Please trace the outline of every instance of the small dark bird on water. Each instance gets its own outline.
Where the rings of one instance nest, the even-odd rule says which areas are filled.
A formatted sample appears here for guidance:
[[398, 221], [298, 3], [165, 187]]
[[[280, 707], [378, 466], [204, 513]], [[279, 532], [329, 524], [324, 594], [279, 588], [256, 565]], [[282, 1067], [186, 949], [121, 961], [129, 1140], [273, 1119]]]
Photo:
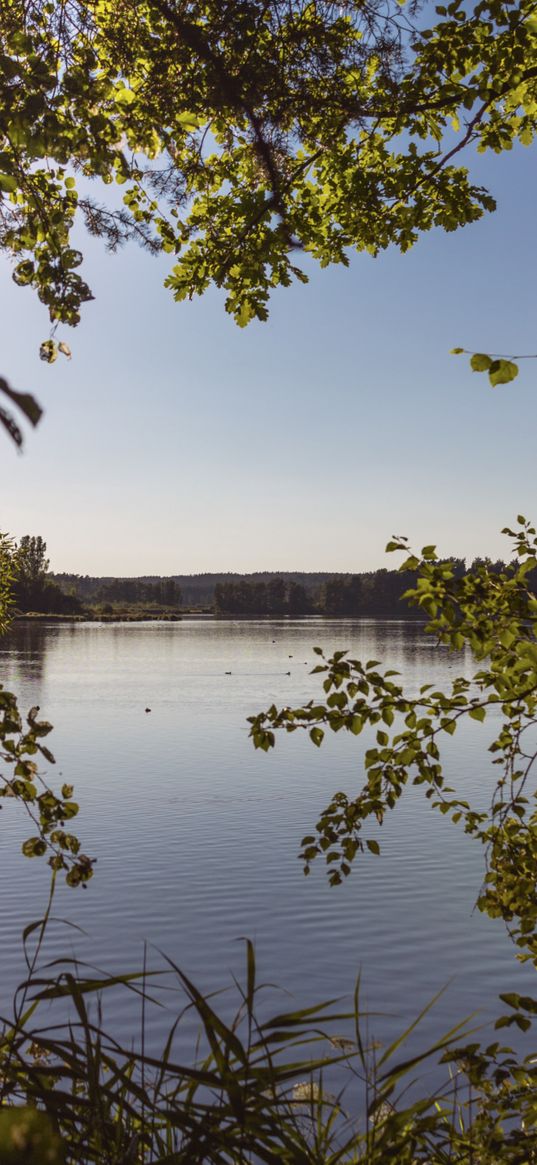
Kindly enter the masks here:
[[230, 671], [226, 671], [225, 673], [226, 675], [230, 675], [233, 673]]
[[290, 670], [289, 672], [288, 670], [285, 674], [290, 676], [291, 674]]
[[151, 710], [148, 706], [147, 708], [146, 706], [145, 711], [147, 713], [151, 712]]

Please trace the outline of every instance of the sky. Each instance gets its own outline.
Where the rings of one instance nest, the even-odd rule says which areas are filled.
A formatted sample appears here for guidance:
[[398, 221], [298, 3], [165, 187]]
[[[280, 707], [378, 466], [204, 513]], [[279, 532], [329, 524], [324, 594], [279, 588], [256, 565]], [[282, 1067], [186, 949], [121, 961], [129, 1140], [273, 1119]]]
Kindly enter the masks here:
[[397, 565], [383, 550], [391, 534], [406, 534], [414, 548], [433, 541], [444, 555], [509, 557], [509, 541], [498, 532], [522, 513], [536, 520], [537, 363], [525, 362], [515, 383], [492, 390], [485, 376], [470, 372], [467, 358], [448, 354], [457, 345], [476, 351], [518, 353], [537, 352], [535, 317], [535, 153], [520, 147], [507, 154], [470, 159], [472, 176], [488, 186], [499, 202], [497, 212], [453, 234], [431, 231], [405, 256], [393, 249], [378, 258], [354, 255], [348, 269], [307, 267], [311, 283], [274, 292], [269, 321], [240, 330], [225, 312], [223, 294], [213, 289], [198, 301], [176, 304], [162, 285], [172, 261], [169, 256], [155, 259], [132, 245], [111, 257], [97, 240], [84, 239], [85, 273], [96, 299], [84, 307], [80, 326], [57, 334], [71, 345], [73, 357], [48, 366], [38, 360], [39, 342], [48, 336], [48, 317], [31, 290], [14, 286], [7, 263], [0, 267], [1, 370], [15, 389], [34, 392], [46, 411], [38, 429], [28, 433], [22, 456], [0, 433], [3, 482], [0, 528], [19, 538], [27, 532], [45, 537], [52, 569], [99, 576], [270, 570], [361, 571]]

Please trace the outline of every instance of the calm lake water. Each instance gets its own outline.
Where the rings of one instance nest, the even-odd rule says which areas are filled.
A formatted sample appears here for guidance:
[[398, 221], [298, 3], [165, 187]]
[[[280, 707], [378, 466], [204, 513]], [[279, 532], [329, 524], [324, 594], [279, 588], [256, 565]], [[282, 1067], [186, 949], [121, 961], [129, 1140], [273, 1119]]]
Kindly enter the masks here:
[[[60, 890], [54, 912], [84, 927], [86, 937], [53, 924], [47, 943], [48, 957], [72, 953], [115, 971], [140, 967], [145, 942], [171, 956], [205, 991], [222, 987], [241, 974], [244, 958], [241, 935], [254, 939], [260, 976], [287, 989], [279, 1007], [304, 1006], [330, 997], [351, 996], [359, 970], [368, 1007], [383, 1014], [370, 1021], [371, 1032], [384, 1041], [409, 1022], [442, 986], [450, 985], [422, 1026], [420, 1039], [434, 1037], [476, 1008], [482, 1023], [499, 1014], [498, 991], [534, 988], [534, 971], [518, 964], [502, 926], [472, 911], [483, 872], [481, 851], [457, 827], [431, 810], [420, 789], [410, 789], [380, 833], [383, 855], [363, 857], [343, 887], [330, 889], [320, 860], [306, 879], [296, 856], [302, 835], [310, 830], [333, 791], [359, 789], [366, 737], [331, 736], [319, 751], [300, 733], [282, 736], [268, 756], [252, 749], [245, 717], [276, 702], [298, 704], [320, 691], [319, 677], [310, 676], [313, 643], [329, 649], [346, 648], [400, 670], [412, 690], [425, 681], [444, 686], [461, 669], [471, 670], [471, 659], [439, 649], [415, 623], [367, 621], [236, 622], [187, 619], [180, 623], [18, 625], [1, 645], [1, 682], [17, 691], [23, 709], [37, 703], [56, 727], [48, 741], [58, 761], [50, 783], [72, 782], [82, 810], [75, 825], [85, 851], [98, 857], [96, 875], [86, 891]], [[47, 891], [44, 861], [29, 862], [16, 852], [29, 830], [9, 801], [2, 811], [0, 846], [2, 1011], [22, 968], [20, 934], [23, 925], [40, 916]], [[485, 750], [494, 726], [472, 722], [447, 742], [449, 775], [467, 797], [488, 800], [495, 774]], [[128, 1035], [133, 1001], [120, 997], [114, 1005], [114, 1023]], [[171, 1024], [166, 1007], [152, 1019], [151, 1038], [158, 1041]]]

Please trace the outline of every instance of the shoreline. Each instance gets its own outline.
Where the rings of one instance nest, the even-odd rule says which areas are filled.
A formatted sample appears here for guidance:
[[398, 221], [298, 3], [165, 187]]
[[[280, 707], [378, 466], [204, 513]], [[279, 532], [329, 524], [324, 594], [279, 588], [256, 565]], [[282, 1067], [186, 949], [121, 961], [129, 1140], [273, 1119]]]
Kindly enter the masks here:
[[96, 622], [100, 623], [117, 622], [146, 622], [150, 621], [171, 622], [181, 621], [185, 616], [178, 614], [156, 614], [144, 613], [139, 615], [127, 613], [107, 614], [78, 614], [56, 613], [29, 612], [12, 616], [12, 623], [62, 622], [77, 623], [91, 623]]
[[351, 615], [341, 616], [318, 613], [306, 615], [295, 615], [217, 614], [205, 611], [190, 611], [179, 614], [156, 614], [144, 613], [139, 615], [127, 613], [103, 614], [70, 614], [31, 612], [14, 615], [11, 620], [12, 624], [59, 623], [84, 624], [89, 623], [109, 624], [120, 623], [159, 622], [173, 623], [191, 620], [210, 620], [220, 622], [313, 622], [347, 622], [351, 623], [359, 621], [370, 622], [385, 622], [423, 624], [427, 622], [427, 617], [401, 617], [385, 615]]

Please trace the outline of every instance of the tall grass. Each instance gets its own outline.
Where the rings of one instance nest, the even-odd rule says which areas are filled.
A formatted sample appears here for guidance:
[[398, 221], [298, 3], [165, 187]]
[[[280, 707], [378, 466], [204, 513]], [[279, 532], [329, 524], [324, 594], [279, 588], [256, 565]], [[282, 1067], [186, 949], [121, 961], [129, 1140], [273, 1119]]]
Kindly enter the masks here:
[[[10, 1165], [232, 1165], [262, 1162], [287, 1165], [365, 1163], [492, 1165], [537, 1162], [537, 1074], [531, 1058], [522, 1062], [497, 1043], [481, 1048], [466, 1021], [416, 1055], [404, 1050], [422, 1015], [386, 1049], [367, 1043], [368, 1018], [361, 1005], [358, 983], [351, 1007], [343, 1011], [336, 1000], [303, 1009], [267, 1012], [273, 992], [258, 983], [253, 945], [246, 940], [244, 980], [235, 982], [236, 1005], [230, 1020], [228, 999], [206, 995], [169, 959], [158, 973], [143, 966], [139, 972], [117, 976], [101, 974], [75, 960], [40, 962], [51, 905], [44, 920], [25, 929], [26, 977], [16, 993], [12, 1014], [2, 1020], [0, 1038], [0, 1163]], [[143, 1019], [135, 1046], [126, 1046], [105, 1028], [106, 1000], [117, 1005], [117, 991], [137, 993]], [[179, 993], [176, 1015], [159, 1055], [148, 1051], [155, 986], [162, 981]], [[182, 1025], [196, 1013], [200, 1034], [197, 1050], [188, 1063], [179, 1056]], [[423, 1072], [441, 1062], [444, 1083], [433, 1091], [424, 1086]]]

